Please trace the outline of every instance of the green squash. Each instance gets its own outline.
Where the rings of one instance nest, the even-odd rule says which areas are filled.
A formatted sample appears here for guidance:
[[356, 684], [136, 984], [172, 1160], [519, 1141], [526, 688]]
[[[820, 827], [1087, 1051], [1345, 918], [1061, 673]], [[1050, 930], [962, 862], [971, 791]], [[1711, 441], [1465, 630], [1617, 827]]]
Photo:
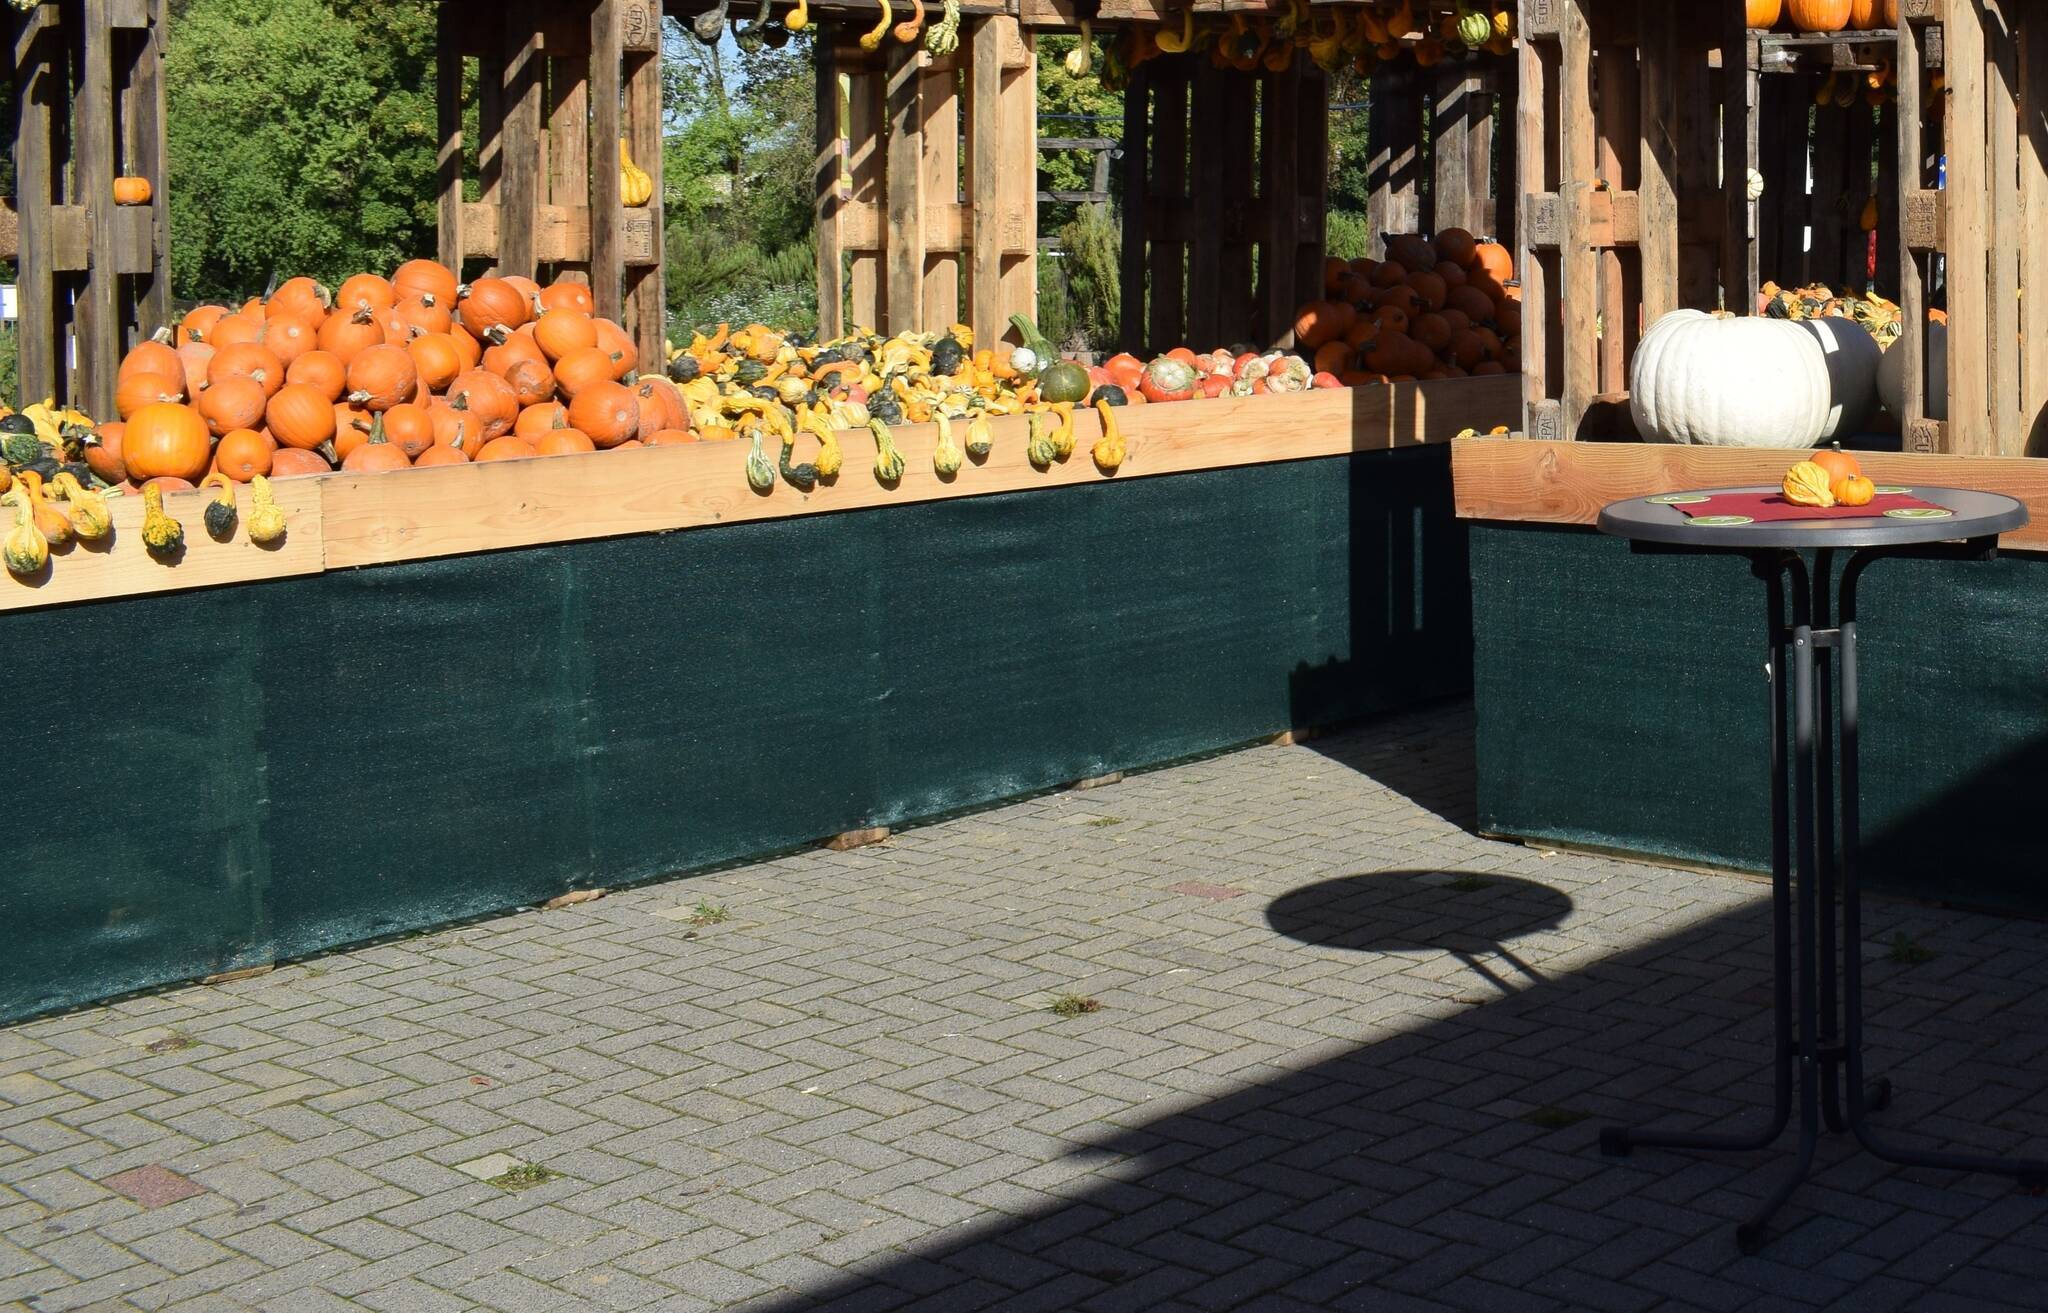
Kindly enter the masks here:
[[1049, 402], [1081, 402], [1087, 398], [1091, 385], [1087, 370], [1080, 365], [1067, 361], [1059, 361], [1046, 367], [1039, 375], [1039, 396]]
[[44, 445], [35, 434], [31, 425], [29, 431], [7, 430], [0, 434], [0, 456], [8, 465], [17, 467], [26, 466], [45, 458], [48, 454]]

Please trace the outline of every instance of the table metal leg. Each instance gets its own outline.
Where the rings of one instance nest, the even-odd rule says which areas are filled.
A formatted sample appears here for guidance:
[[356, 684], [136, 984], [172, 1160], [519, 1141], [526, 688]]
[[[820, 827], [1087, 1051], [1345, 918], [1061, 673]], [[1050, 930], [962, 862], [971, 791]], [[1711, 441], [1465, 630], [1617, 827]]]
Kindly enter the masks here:
[[1715, 1151], [1750, 1151], [1766, 1147], [1778, 1139], [1789, 1123], [1792, 1109], [1794, 1044], [1792, 1033], [1792, 939], [1791, 843], [1785, 753], [1787, 734], [1787, 629], [1784, 616], [1784, 575], [1788, 568], [1798, 569], [1801, 593], [1805, 587], [1803, 563], [1794, 555], [1757, 556], [1753, 571], [1767, 586], [1770, 718], [1770, 796], [1772, 800], [1772, 934], [1774, 1023], [1772, 1043], [1774, 1099], [1772, 1116], [1760, 1130], [1746, 1133], [1668, 1132], [1616, 1126], [1602, 1128], [1599, 1143], [1603, 1154], [1626, 1157], [1633, 1147], [1692, 1149]]
[[1865, 1149], [1880, 1159], [1903, 1165], [2013, 1176], [2024, 1189], [2048, 1191], [2048, 1162], [1908, 1149], [1889, 1144], [1868, 1125], [1867, 1115], [1871, 1110], [1863, 1083], [1862, 1022], [1862, 943], [1857, 865], [1860, 827], [1856, 591], [1863, 570], [1882, 554], [1858, 553], [1843, 573], [1838, 641], [1841, 657], [1842, 884], [1844, 1041], [1849, 1124]]
[[[1821, 1107], [1828, 1131], [1839, 1134], [1845, 1130], [1838, 1078], [1841, 1055], [1836, 963], [1837, 862], [1836, 857], [1834, 666], [1831, 652], [1816, 648], [1815, 697], [1817, 741], [1815, 777], [1816, 855], [1818, 904], [1819, 1020]], [[1832, 628], [1833, 552], [1822, 548], [1815, 553], [1813, 589], [1813, 627], [1817, 633]]]

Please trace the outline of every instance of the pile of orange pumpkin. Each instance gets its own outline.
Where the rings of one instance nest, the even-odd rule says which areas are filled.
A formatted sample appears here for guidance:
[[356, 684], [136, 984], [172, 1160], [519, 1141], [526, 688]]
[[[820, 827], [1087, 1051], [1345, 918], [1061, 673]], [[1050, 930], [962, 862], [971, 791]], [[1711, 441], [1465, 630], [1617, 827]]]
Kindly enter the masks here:
[[1752, 29], [1770, 30], [1784, 22], [1795, 32], [1830, 33], [1848, 30], [1860, 31], [1895, 30], [1899, 23], [1899, 0], [1746, 0], [1746, 26]]
[[236, 481], [347, 470], [372, 471], [693, 441], [689, 413], [678, 387], [656, 372], [636, 377], [637, 345], [616, 323], [596, 316], [589, 286], [565, 279], [543, 288], [529, 279], [485, 277], [463, 286], [452, 271], [430, 260], [413, 260], [386, 277], [359, 273], [331, 291], [309, 277], [296, 278], [237, 309], [205, 305], [130, 353], [119, 367], [116, 423], [102, 424], [85, 455], [95, 474], [110, 485], [188, 487], [216, 470]]
[[1295, 346], [1312, 356], [1312, 368], [1349, 385], [1513, 373], [1520, 370], [1521, 303], [1511, 255], [1498, 243], [1478, 241], [1466, 230], [1447, 229], [1432, 239], [1416, 235], [1390, 236], [1385, 260], [1325, 261], [1324, 298], [1299, 307], [1294, 324]]

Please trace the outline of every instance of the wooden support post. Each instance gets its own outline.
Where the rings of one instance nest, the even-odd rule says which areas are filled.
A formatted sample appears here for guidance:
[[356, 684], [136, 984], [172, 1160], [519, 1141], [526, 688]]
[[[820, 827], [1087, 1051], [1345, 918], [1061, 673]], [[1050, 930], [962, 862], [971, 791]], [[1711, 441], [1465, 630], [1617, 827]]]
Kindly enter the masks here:
[[[1224, 313], [1219, 301], [1221, 252], [1224, 238], [1224, 156], [1219, 149], [1209, 148], [1194, 150], [1189, 209], [1204, 220], [1195, 225], [1188, 251], [1186, 332], [1188, 340], [1206, 350], [1222, 343], [1221, 329]], [[1200, 144], [1220, 141], [1225, 107], [1224, 86], [1235, 74], [1204, 61], [1197, 65], [1190, 89], [1190, 124], [1192, 140]]]
[[1294, 74], [1299, 83], [1295, 118], [1291, 127], [1284, 125], [1279, 140], [1284, 150], [1292, 142], [1296, 182], [1292, 198], [1295, 251], [1293, 292], [1274, 331], [1261, 345], [1276, 342], [1292, 329], [1294, 307], [1324, 296], [1323, 262], [1326, 249], [1326, 221], [1328, 206], [1328, 78], [1309, 58], [1298, 56]]
[[2040, 239], [2048, 230], [2048, 20], [2036, 6], [2022, 19], [2019, 121], [2022, 127], [2017, 145], [2019, 199], [2024, 240], [2018, 242], [2021, 264], [2020, 287], [2034, 290], [2020, 301], [2022, 350], [2019, 435], [2024, 455], [2048, 456], [2048, 242]]
[[[548, 57], [547, 121], [548, 165], [547, 203], [556, 207], [583, 207], [589, 203], [589, 147], [587, 126], [589, 115], [589, 57], [562, 53]], [[585, 259], [560, 262], [554, 271], [556, 277], [569, 277], [589, 283], [589, 260]]]
[[1950, 101], [1946, 115], [1948, 175], [1947, 200], [1948, 310], [1952, 323], [1978, 327], [1951, 335], [1949, 355], [1948, 450], [1959, 454], [1988, 455], [1998, 452], [1998, 436], [1993, 427], [1987, 345], [1996, 323], [2010, 323], [2009, 307], [1993, 307], [1989, 294], [1992, 244], [2003, 241], [1989, 230], [1988, 193], [1991, 186], [1987, 131], [1988, 99], [1991, 87], [1984, 13], [1977, 0], [1949, 5], [1945, 29], [1949, 66], [1958, 72], [1948, 83]]
[[[920, 140], [920, 191], [925, 211], [942, 210], [958, 214], [960, 203], [960, 152], [964, 124], [959, 95], [959, 61], [952, 56], [942, 60], [928, 57], [918, 77]], [[963, 266], [959, 244], [943, 248], [928, 231], [925, 256], [920, 273], [921, 286], [915, 314], [915, 328], [937, 332], [960, 319], [960, 282]], [[971, 222], [958, 223], [963, 245], [972, 246]]]
[[[621, 243], [628, 258], [624, 269], [623, 328], [636, 341], [642, 368], [658, 368], [663, 359], [666, 321], [666, 290], [664, 281], [663, 160], [660, 39], [646, 40], [646, 27], [651, 20], [649, 9], [637, 3], [626, 8], [624, 16], [634, 30], [624, 92], [626, 115], [623, 134], [630, 144], [634, 161], [649, 177], [652, 189], [648, 203], [620, 211]], [[590, 153], [590, 169], [617, 175], [621, 167], [616, 140], [605, 154]], [[639, 234], [630, 243], [623, 239], [628, 224]], [[593, 206], [593, 216], [604, 213]]]
[[1293, 144], [1298, 128], [1302, 81], [1298, 70], [1306, 57], [1297, 52], [1293, 67], [1262, 77], [1261, 194], [1265, 209], [1264, 244], [1261, 254], [1259, 308], [1255, 322], [1257, 343], [1262, 344], [1278, 340], [1291, 329], [1300, 220], [1298, 154]]
[[163, 184], [167, 170], [163, 67], [165, 20], [165, 0], [147, 0], [144, 17], [147, 25], [139, 41], [130, 82], [129, 111], [123, 126], [127, 142], [126, 170], [152, 180], [150, 255], [151, 271], [140, 276], [135, 306], [140, 334], [146, 335], [170, 324], [172, 317], [168, 253], [169, 217], [167, 188]]
[[53, 106], [60, 103], [62, 51], [58, 49], [55, 6], [39, 5], [15, 19], [14, 90], [17, 130], [14, 147], [19, 224], [18, 293], [20, 304], [45, 317], [38, 321], [22, 315], [18, 340], [19, 385], [25, 399], [58, 394], [63, 345], [56, 313], [53, 212], [56, 196], [52, 154]]
[[1744, 131], [1723, 133], [1725, 192], [1722, 283], [1724, 308], [1736, 314], [1750, 314], [1760, 290], [1759, 235], [1761, 224], [1757, 204], [1749, 200], [1747, 190], [1750, 173], [1761, 169], [1759, 140], [1761, 88], [1754, 43], [1748, 38], [1742, 17], [1731, 10], [1722, 44], [1723, 123], [1735, 123], [1738, 113], [1745, 125]]
[[923, 129], [921, 107], [921, 50], [892, 41], [887, 44], [887, 83], [888, 141], [886, 161], [886, 228], [888, 253], [885, 262], [886, 295], [880, 331], [892, 335], [921, 329], [921, 307], [926, 250], [923, 175]]
[[437, 88], [437, 259], [461, 277], [464, 257], [463, 204], [464, 137], [463, 124], [464, 59], [461, 52], [467, 15], [463, 6], [446, 1], [437, 7], [436, 60]]
[[2019, 186], [2019, 18], [2022, 11], [2039, 12], [2039, 0], [1980, 0], [1985, 18], [1985, 45], [1986, 171], [1984, 175], [1988, 311], [1981, 333], [1958, 335], [1958, 345], [1981, 342], [1988, 358], [1983, 362], [1989, 401], [1987, 451], [2004, 455], [2024, 455], [2031, 425], [2022, 419], [2020, 250], [2041, 240], [2024, 229]]
[[[859, 73], [847, 74], [848, 47], [841, 47], [841, 75], [849, 77], [848, 132], [851, 178], [851, 205], [871, 216], [881, 215], [885, 173], [884, 140], [886, 117], [883, 78], [875, 70], [879, 61], [868, 61]], [[883, 323], [883, 240], [878, 239], [852, 254], [850, 272], [852, 326], [873, 329]], [[878, 219], [874, 222], [878, 231], [887, 231]]]
[[[999, 172], [998, 205], [1006, 231], [1014, 231], [1015, 254], [1007, 253], [1002, 258], [1002, 303], [996, 312], [1007, 333], [1007, 318], [1015, 312], [1036, 316], [1038, 267], [1037, 189], [1035, 168], [1002, 167]], [[1016, 19], [1005, 16], [996, 22], [1001, 35], [1003, 69], [1001, 99], [1003, 149], [1008, 159], [1037, 160], [1036, 60], [1035, 35], [1022, 30]]]
[[1417, 232], [1422, 224], [1419, 203], [1421, 144], [1420, 92], [1415, 70], [1396, 66], [1375, 77], [1370, 88], [1370, 155], [1367, 210], [1368, 232], [1375, 240], [1385, 235]]
[[89, 227], [89, 265], [84, 292], [77, 302], [76, 322], [77, 392], [74, 401], [95, 416], [115, 413], [115, 384], [121, 337], [116, 259], [116, 208], [112, 202], [115, 132], [109, 0], [83, 0], [83, 66], [74, 111], [77, 132], [73, 142], [76, 176], [74, 197], [83, 202]]
[[[1564, 438], [1555, 406], [1550, 402], [1545, 381], [1553, 375], [1552, 326], [1556, 293], [1536, 249], [1532, 223], [1539, 197], [1555, 188], [1555, 171], [1550, 157], [1549, 104], [1555, 101], [1557, 56], [1553, 45], [1526, 35], [1518, 46], [1517, 171], [1515, 182], [1518, 243], [1515, 252], [1526, 311], [1522, 325], [1524, 411], [1521, 429], [1531, 438]], [[1523, 4], [1523, 31], [1528, 32], [1529, 4]]]
[[1147, 62], [1132, 71], [1124, 94], [1123, 159], [1124, 230], [1120, 256], [1120, 348], [1127, 352], [1146, 353], [1148, 322], [1146, 311], [1147, 234], [1149, 216], [1147, 150], [1150, 128], [1149, 107], [1154, 66]]
[[971, 249], [968, 259], [969, 321], [977, 346], [992, 346], [1006, 331], [1002, 300], [1002, 245], [1000, 196], [1006, 140], [1002, 101], [1004, 32], [999, 18], [972, 19], [972, 39], [968, 78], [967, 148], [971, 222]]
[[840, 232], [840, 213], [848, 198], [845, 176], [847, 145], [839, 115], [837, 37], [835, 26], [825, 22], [814, 34], [814, 92], [815, 144], [813, 182], [820, 341], [844, 335], [844, 264]]
[[[1902, 221], [1898, 228], [1899, 272], [1898, 302], [1906, 329], [1891, 349], [1902, 353], [1902, 446], [1909, 452], [1933, 451], [1938, 447], [1926, 422], [1925, 386], [1926, 296], [1924, 254], [1913, 246], [1914, 234], [1910, 226]], [[1922, 182], [1922, 29], [1910, 21], [1901, 21], [1897, 34], [1897, 172], [1902, 186], [1918, 190]]]
[[[1145, 194], [1144, 211], [1155, 223], [1163, 216], [1186, 212], [1189, 138], [1190, 84], [1186, 59], [1158, 65], [1152, 79], [1152, 131], [1149, 144], [1151, 176]], [[1146, 293], [1149, 299], [1147, 347], [1163, 350], [1186, 339], [1185, 267], [1188, 244], [1167, 239], [1156, 229], [1152, 232]]]
[[1597, 354], [1585, 348], [1596, 339], [1598, 261], [1588, 238], [1588, 212], [1595, 174], [1594, 119], [1578, 108], [1592, 104], [1592, 55], [1586, 0], [1566, 0], [1561, 13], [1559, 94], [1562, 107], [1559, 192], [1563, 222], [1559, 259], [1563, 342], [1566, 348], [1562, 375], [1561, 418], [1564, 435], [1576, 437], [1597, 388]]
[[1440, 68], [1433, 89], [1431, 128], [1433, 174], [1428, 216], [1422, 221], [1422, 230], [1433, 234], [1454, 226], [1479, 235], [1489, 230], [1481, 209], [1486, 198], [1485, 178], [1490, 147], [1491, 99], [1476, 69], [1466, 64]]
[[[1220, 317], [1218, 333], [1222, 342], [1249, 341], [1257, 331], [1253, 313], [1255, 231], [1250, 203], [1254, 146], [1255, 83], [1239, 74], [1228, 79], [1220, 153], [1224, 156], [1223, 192], [1228, 208], [1222, 217], [1225, 230], [1218, 294]], [[1156, 344], [1163, 348], [1174, 344]]]
[[[1627, 46], [1605, 45], [1592, 50], [1594, 77], [1598, 92], [1594, 147], [1595, 175], [1612, 192], [1632, 190], [1639, 168], [1643, 136], [1636, 49]], [[1640, 285], [1634, 274], [1633, 253], [1617, 245], [1594, 250], [1599, 296], [1597, 375], [1594, 391], [1608, 395], [1628, 389], [1627, 361], [1633, 340], [1639, 335], [1635, 320], [1641, 309]]]
[[1678, 124], [1683, 113], [1700, 111], [1700, 106], [1683, 106], [1678, 97], [1678, 16], [1670, 6], [1654, 5], [1638, 9], [1640, 77], [1640, 154], [1637, 187], [1641, 228], [1638, 236], [1640, 321], [1644, 329], [1680, 306], [1679, 281], [1680, 226], [1676, 199], [1680, 151]]
[[539, 220], [541, 123], [539, 6], [537, 0], [514, 0], [504, 10], [501, 100], [504, 118], [498, 229], [498, 266], [502, 274], [532, 277], [538, 272], [534, 239]]
[[591, 11], [590, 50], [589, 198], [592, 293], [597, 315], [621, 322], [624, 309], [623, 284], [622, 205], [617, 150], [622, 133], [622, 103], [623, 43], [621, 13], [625, 0], [597, 0]]

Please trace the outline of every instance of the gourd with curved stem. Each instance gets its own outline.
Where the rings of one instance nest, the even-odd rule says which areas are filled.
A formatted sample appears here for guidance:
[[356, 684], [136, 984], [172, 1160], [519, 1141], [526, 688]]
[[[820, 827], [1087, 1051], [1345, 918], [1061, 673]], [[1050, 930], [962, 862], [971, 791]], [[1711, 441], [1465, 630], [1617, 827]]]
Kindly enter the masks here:
[[268, 478], [259, 474], [251, 481], [252, 509], [248, 526], [249, 540], [260, 545], [267, 545], [281, 540], [286, 532], [286, 518], [281, 508], [277, 505]]
[[1052, 443], [1044, 422], [1050, 408], [1038, 405], [1028, 412], [1029, 439], [1027, 447], [1027, 458], [1035, 466], [1042, 470], [1048, 468], [1057, 457], [1057, 451]]
[[771, 18], [771, 0], [760, 0], [756, 13], [750, 22], [743, 28], [734, 20], [734, 40], [741, 50], [751, 53], [757, 51], [762, 47]]
[[809, 24], [808, 0], [797, 0], [796, 5], [783, 20], [783, 26], [792, 33], [803, 31]]
[[1061, 422], [1050, 434], [1049, 440], [1057, 459], [1064, 461], [1072, 455], [1075, 444], [1074, 433], [1073, 402], [1053, 402], [1050, 408]]
[[819, 438], [820, 448], [813, 464], [818, 480], [834, 481], [842, 467], [843, 454], [828, 414], [822, 406], [809, 411], [800, 426], [812, 432]]
[[654, 189], [651, 176], [633, 161], [630, 153], [629, 138], [621, 137], [619, 142], [621, 203], [628, 207], [644, 207], [651, 202]]
[[965, 453], [976, 462], [984, 461], [992, 449], [992, 427], [987, 411], [976, 409], [970, 421]]
[[1170, 54], [1185, 53], [1193, 41], [1194, 30], [1192, 1], [1183, 12], [1181, 30], [1177, 33], [1163, 27], [1156, 36], [1156, 43], [1161, 52]]
[[862, 34], [858, 41], [861, 48], [871, 51], [878, 49], [883, 38], [888, 32], [891, 24], [892, 12], [891, 0], [880, 0], [880, 12], [876, 27]]
[[819, 471], [815, 463], [793, 464], [791, 459], [795, 444], [795, 432], [789, 431], [781, 434], [781, 448], [778, 464], [779, 472], [786, 481], [801, 491], [808, 492], [814, 488], [819, 476]]
[[168, 555], [176, 553], [184, 544], [183, 525], [164, 510], [161, 488], [153, 482], [144, 486], [143, 497], [145, 510], [142, 532], [145, 545], [153, 554]]
[[909, 44], [917, 40], [924, 26], [925, 14], [924, 0], [910, 0], [912, 8], [911, 16], [894, 26], [892, 33], [900, 44]]
[[225, 541], [231, 537], [239, 521], [239, 514], [235, 499], [233, 481], [216, 471], [201, 481], [200, 488], [217, 487], [219, 492], [207, 504], [204, 511], [204, 524], [209, 534], [217, 541]]
[[1830, 476], [1826, 468], [1810, 460], [1800, 462], [1792, 466], [1785, 476], [1782, 485], [1782, 493], [1787, 501], [1797, 505], [1819, 508], [1832, 507], [1835, 503]]
[[933, 462], [935, 472], [943, 479], [950, 479], [957, 474], [963, 461], [963, 453], [953, 437], [950, 415], [941, 409], [933, 415], [938, 431], [938, 441], [934, 449]]
[[9, 572], [21, 578], [32, 577], [44, 568], [48, 560], [48, 541], [35, 524], [33, 505], [25, 488], [18, 484], [0, 497], [0, 504], [11, 503], [15, 509], [17, 522], [0, 545], [0, 553]]
[[45, 492], [41, 475], [34, 469], [22, 469], [17, 476], [17, 481], [26, 492], [31, 502], [36, 525], [52, 547], [63, 547], [71, 541], [73, 534], [71, 522], [62, 514], [49, 505]]
[[943, 13], [939, 22], [931, 26], [927, 32], [925, 42], [926, 49], [933, 54], [943, 56], [953, 53], [959, 46], [958, 30], [961, 22], [961, 12], [959, 0], [943, 0]]
[[893, 443], [891, 431], [884, 421], [870, 417], [867, 425], [877, 442], [877, 454], [874, 469], [878, 481], [885, 485], [893, 485], [903, 477], [906, 468], [904, 459]]
[[751, 430], [752, 437], [750, 451], [746, 461], [746, 474], [749, 485], [757, 492], [766, 493], [773, 489], [776, 475], [775, 469], [769, 462], [763, 448], [761, 430], [757, 423]]
[[61, 471], [52, 482], [51, 488], [63, 497], [70, 509], [70, 521], [76, 537], [82, 541], [99, 541], [106, 538], [112, 530], [110, 511], [104, 494], [86, 489], [71, 471]]
[[713, 7], [696, 15], [692, 22], [692, 34], [704, 45], [716, 45], [726, 24], [727, 0], [715, 0]]
[[1127, 456], [1127, 449], [1115, 413], [1115, 407], [1105, 400], [1096, 402], [1095, 407], [1101, 418], [1103, 434], [1090, 451], [1095, 464], [1104, 474], [1115, 474]]
[[1083, 16], [1080, 21], [1080, 35], [1076, 46], [1064, 57], [1063, 66], [1068, 75], [1077, 78], [1085, 77], [1093, 65], [1092, 44], [1092, 20]]

